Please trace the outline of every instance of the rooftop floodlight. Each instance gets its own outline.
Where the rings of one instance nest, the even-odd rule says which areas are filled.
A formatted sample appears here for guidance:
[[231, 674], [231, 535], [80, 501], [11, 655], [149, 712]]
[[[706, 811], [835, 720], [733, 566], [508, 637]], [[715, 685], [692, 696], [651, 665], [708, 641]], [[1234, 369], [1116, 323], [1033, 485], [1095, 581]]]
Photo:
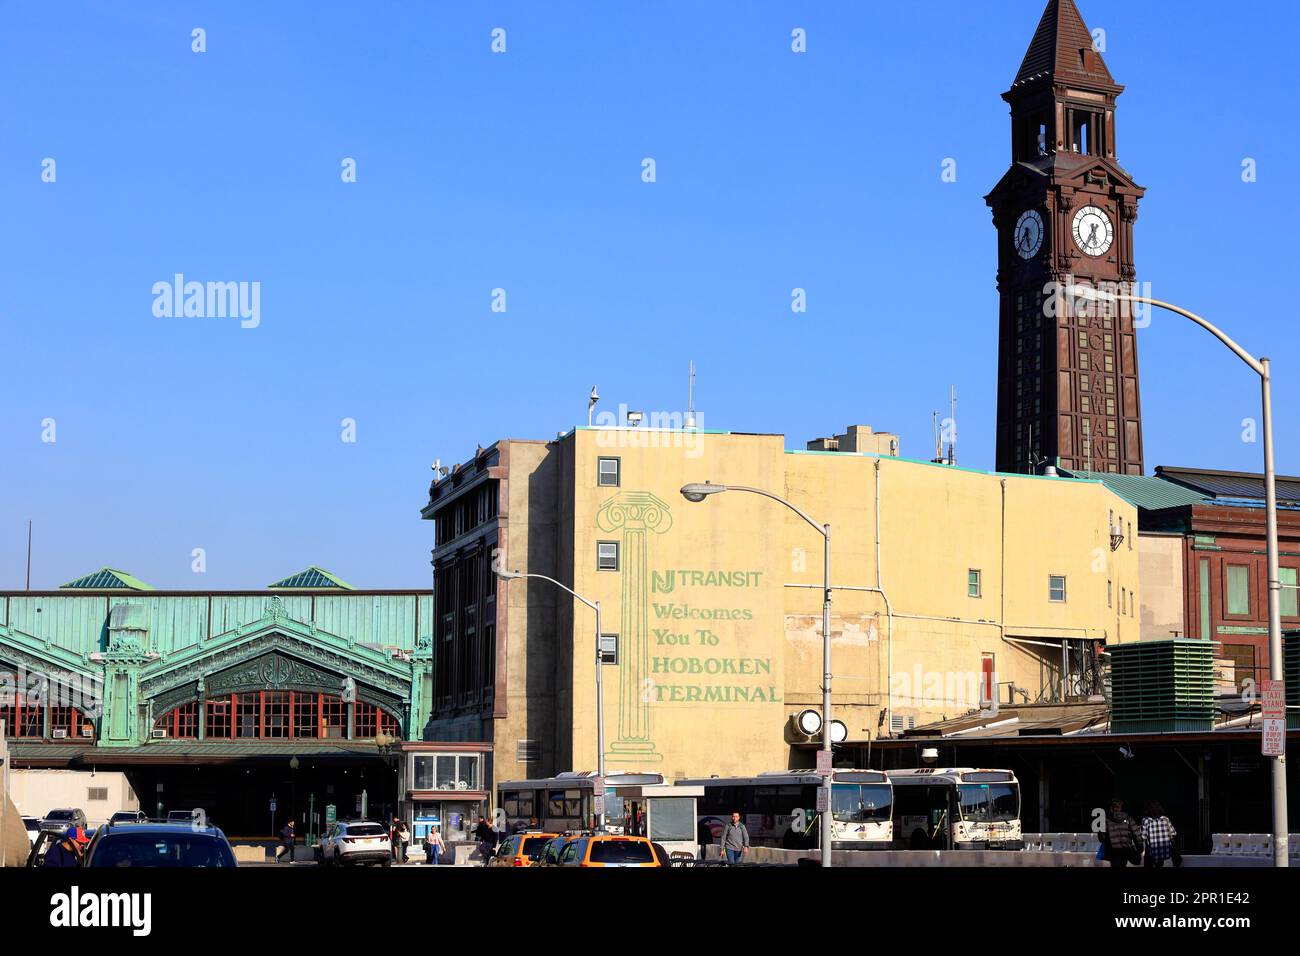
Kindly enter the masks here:
[[728, 490], [726, 485], [706, 482], [704, 483], [690, 483], [683, 486], [679, 491], [687, 501], [700, 502], [710, 495]]

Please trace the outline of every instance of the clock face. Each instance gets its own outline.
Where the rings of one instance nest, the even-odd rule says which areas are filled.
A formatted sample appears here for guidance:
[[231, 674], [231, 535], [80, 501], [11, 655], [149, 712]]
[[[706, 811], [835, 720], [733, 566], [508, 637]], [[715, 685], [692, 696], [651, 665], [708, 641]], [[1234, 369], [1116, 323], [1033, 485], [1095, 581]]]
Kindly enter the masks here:
[[1035, 256], [1042, 246], [1044, 232], [1042, 216], [1035, 210], [1027, 210], [1019, 217], [1015, 229], [1014, 242], [1016, 250], [1022, 259], [1028, 260]]
[[1113, 227], [1110, 220], [1104, 211], [1094, 205], [1088, 205], [1079, 209], [1073, 220], [1073, 236], [1078, 247], [1086, 254], [1093, 257], [1101, 256], [1109, 250], [1113, 241]]

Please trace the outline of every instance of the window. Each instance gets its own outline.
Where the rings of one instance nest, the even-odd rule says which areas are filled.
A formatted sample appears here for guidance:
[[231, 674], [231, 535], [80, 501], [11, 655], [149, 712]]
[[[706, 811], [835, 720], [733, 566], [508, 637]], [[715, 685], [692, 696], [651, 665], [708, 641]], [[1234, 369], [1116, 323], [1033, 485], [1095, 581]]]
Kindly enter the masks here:
[[981, 569], [968, 569], [968, 596], [978, 598], [982, 596], [981, 587]]
[[1086, 414], [1090, 414], [1091, 412], [1090, 396], [1084, 394], [1080, 396], [1080, 411]]
[[1279, 580], [1282, 586], [1280, 594], [1280, 612], [1282, 616], [1295, 617], [1300, 615], [1298, 595], [1300, 594], [1296, 589], [1297, 581], [1297, 568], [1283, 567], [1279, 569]]
[[108, 787], [89, 787], [87, 800], [91, 802], [108, 800]]
[[618, 634], [602, 634], [600, 637], [600, 652], [601, 662], [607, 664], [618, 664]]
[[1079, 368], [1085, 370], [1089, 368], [1089, 355], [1086, 351], [1079, 354]]
[[1108, 580], [1107, 585], [1107, 599], [1108, 607], [1113, 607], [1113, 582]]
[[619, 567], [619, 546], [617, 542], [597, 542], [597, 566], [599, 570], [617, 571]]
[[1128, 549], [1132, 551], [1133, 545], [1133, 534], [1131, 521], [1127, 523], [1127, 535]]
[[1127, 613], [1127, 591], [1125, 588], [1121, 588], [1121, 614]]
[[1249, 567], [1240, 565], [1227, 565], [1226, 570], [1227, 613], [1234, 615], [1250, 615]]
[[1049, 601], [1056, 603], [1062, 603], [1066, 601], [1066, 576], [1062, 575], [1049, 575]]
[[620, 483], [620, 459], [616, 457], [600, 457], [598, 461], [598, 485], [606, 487], [618, 487]]
[[1081, 373], [1079, 377], [1081, 390], [1088, 391], [1090, 387], [1090, 382], [1089, 375], [1085, 373]]

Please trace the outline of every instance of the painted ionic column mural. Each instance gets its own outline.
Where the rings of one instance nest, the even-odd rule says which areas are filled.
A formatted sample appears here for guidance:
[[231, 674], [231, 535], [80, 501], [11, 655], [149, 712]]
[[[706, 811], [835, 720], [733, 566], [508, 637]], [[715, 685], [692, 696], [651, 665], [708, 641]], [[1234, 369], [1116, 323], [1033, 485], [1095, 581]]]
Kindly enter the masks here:
[[650, 574], [649, 553], [652, 536], [664, 533], [672, 526], [668, 505], [654, 495], [643, 492], [625, 492], [606, 499], [598, 511], [597, 525], [605, 533], [621, 532], [620, 552], [621, 613], [620, 628], [618, 733], [606, 753], [607, 757], [622, 760], [656, 761], [662, 759], [651, 737], [650, 714], [651, 693], [646, 683], [649, 673], [649, 600]]

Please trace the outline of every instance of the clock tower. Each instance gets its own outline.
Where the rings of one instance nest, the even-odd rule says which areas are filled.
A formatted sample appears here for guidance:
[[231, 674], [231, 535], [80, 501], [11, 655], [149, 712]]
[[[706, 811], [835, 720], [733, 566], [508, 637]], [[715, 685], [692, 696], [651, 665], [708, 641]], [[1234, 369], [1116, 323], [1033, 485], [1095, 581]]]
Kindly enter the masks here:
[[1073, 0], [1049, 0], [1017, 75], [1003, 98], [1010, 104], [1012, 165], [986, 198], [998, 233], [999, 349], [996, 467], [1000, 471], [1033, 473], [1046, 464], [1081, 470], [1138, 475], [1144, 473], [1134, 314], [1127, 303], [1066, 295], [1067, 288], [1085, 286], [1113, 292], [1129, 292], [1134, 281], [1133, 228], [1143, 191], [1116, 161], [1115, 105], [1123, 87], [1115, 83]]

